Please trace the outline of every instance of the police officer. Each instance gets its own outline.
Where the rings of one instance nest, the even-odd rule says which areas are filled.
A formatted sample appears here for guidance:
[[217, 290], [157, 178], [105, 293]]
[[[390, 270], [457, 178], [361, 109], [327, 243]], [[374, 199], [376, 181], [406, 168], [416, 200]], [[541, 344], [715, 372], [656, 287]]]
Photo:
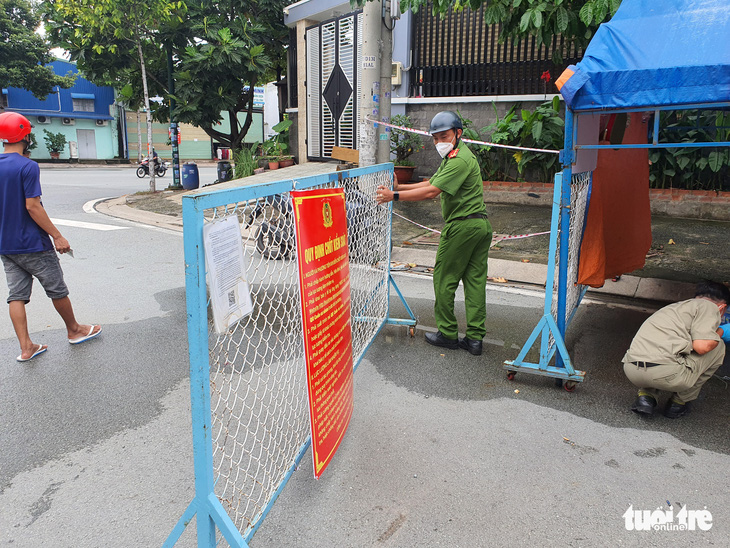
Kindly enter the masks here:
[[[492, 236], [492, 229], [487, 217], [483, 196], [483, 186], [478, 163], [474, 155], [461, 140], [463, 125], [458, 115], [450, 111], [441, 111], [431, 120], [430, 131], [436, 149], [443, 159], [437, 171], [429, 180], [390, 190], [383, 186], [378, 187], [376, 201], [381, 204], [391, 201], [420, 201], [440, 196], [442, 212], [445, 223], [440, 239], [433, 276], [435, 295], [434, 313], [438, 332], [425, 334], [426, 341], [435, 346], [451, 349], [463, 348], [474, 355], [482, 354], [482, 341], [486, 333], [486, 287], [488, 254]], [[460, 280], [464, 286], [467, 327], [465, 339], [458, 339], [458, 325], [454, 310], [454, 296]]]

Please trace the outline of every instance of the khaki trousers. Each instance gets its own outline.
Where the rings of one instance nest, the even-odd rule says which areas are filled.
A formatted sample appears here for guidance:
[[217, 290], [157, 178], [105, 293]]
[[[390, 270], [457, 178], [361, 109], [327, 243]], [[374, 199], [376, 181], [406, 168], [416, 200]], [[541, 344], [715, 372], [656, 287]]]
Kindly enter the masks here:
[[688, 356], [686, 365], [678, 363], [651, 367], [638, 366], [630, 362], [624, 362], [624, 371], [628, 379], [637, 387], [653, 394], [656, 398], [661, 390], [676, 393], [677, 397], [686, 403], [696, 399], [704, 383], [715, 374], [718, 368], [722, 365], [725, 353], [725, 343], [721, 341], [716, 348], [706, 354], [700, 355], [693, 352]]

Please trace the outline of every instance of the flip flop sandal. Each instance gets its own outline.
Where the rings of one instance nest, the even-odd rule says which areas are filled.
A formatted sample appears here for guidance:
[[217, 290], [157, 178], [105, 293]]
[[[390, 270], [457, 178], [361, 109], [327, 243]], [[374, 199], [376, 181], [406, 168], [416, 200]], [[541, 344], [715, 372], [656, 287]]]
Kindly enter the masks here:
[[92, 339], [100, 335], [102, 330], [99, 325], [100, 329], [95, 333], [93, 331], [96, 326], [92, 325], [88, 334], [85, 336], [73, 339], [68, 339], [68, 342], [73, 345], [77, 345]]
[[31, 360], [43, 353], [47, 351], [47, 347], [43, 347], [45, 346], [40, 344], [38, 346], [38, 350], [33, 353], [29, 358], [24, 359], [22, 358], [22, 354], [15, 359], [19, 362], [26, 362]]

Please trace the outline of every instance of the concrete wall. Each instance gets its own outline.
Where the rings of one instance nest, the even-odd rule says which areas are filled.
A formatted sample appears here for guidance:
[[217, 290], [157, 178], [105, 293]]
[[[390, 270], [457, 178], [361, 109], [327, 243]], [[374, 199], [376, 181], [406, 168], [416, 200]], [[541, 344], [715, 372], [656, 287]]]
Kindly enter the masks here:
[[67, 143], [60, 155], [60, 159], [70, 159], [70, 147], [68, 142], [78, 142], [77, 129], [94, 131], [94, 141], [96, 152], [96, 159], [112, 159], [118, 156], [118, 145], [115, 120], [109, 120], [105, 126], [96, 126], [96, 119], [74, 119], [74, 125], [62, 125], [62, 118], [49, 117], [50, 123], [46, 124], [39, 124], [34, 120], [30, 120], [34, 125], [32, 132], [38, 145], [31, 153], [32, 158], [40, 160], [50, 159], [50, 154], [46, 147], [44, 130], [54, 133], [61, 133], [66, 137]]

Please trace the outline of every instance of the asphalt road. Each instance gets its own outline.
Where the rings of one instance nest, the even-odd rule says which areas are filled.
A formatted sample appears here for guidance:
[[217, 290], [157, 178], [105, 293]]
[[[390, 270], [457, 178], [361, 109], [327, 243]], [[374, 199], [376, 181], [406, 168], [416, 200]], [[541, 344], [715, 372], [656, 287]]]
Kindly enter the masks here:
[[[587, 372], [587, 381], [572, 394], [556, 388], [551, 380], [522, 374], [510, 383], [500, 364], [514, 357], [541, 315], [542, 295], [539, 291], [489, 285], [486, 354], [476, 358], [463, 351], [440, 351], [425, 344], [422, 333], [434, 329], [431, 279], [411, 274], [396, 274], [397, 283], [420, 320], [415, 339], [402, 327], [386, 327], [355, 374], [355, 414], [339, 452], [321, 480], [314, 481], [308, 454], [253, 540], [252, 547], [601, 546], [727, 545], [730, 538], [730, 512], [723, 478], [730, 464], [728, 387], [719, 379], [710, 380], [691, 415], [675, 422], [659, 416], [644, 421], [627, 410], [636, 393], [621, 372], [620, 359], [637, 328], [651, 310], [630, 302], [586, 302], [575, 317], [567, 342], [576, 365]], [[61, 258], [79, 320], [104, 324], [102, 337], [78, 347], [68, 347], [60, 320], [38, 286], [28, 310], [33, 338], [49, 346], [49, 352], [28, 364], [16, 364], [17, 346], [8, 317], [0, 314], [0, 547], [159, 547], [194, 495], [193, 486], [183, 268], [181, 235], [82, 211], [84, 202], [145, 189], [130, 169], [44, 171], [44, 203], [53, 218], [122, 228], [108, 231], [81, 225], [61, 228], [75, 250], [76, 259]], [[712, 512], [710, 531], [628, 531], [623, 516], [628, 509], [651, 511], [668, 504]], [[194, 523], [177, 546], [194, 546]], [[392, 314], [403, 315], [395, 303]], [[463, 319], [462, 298], [457, 307]]]

